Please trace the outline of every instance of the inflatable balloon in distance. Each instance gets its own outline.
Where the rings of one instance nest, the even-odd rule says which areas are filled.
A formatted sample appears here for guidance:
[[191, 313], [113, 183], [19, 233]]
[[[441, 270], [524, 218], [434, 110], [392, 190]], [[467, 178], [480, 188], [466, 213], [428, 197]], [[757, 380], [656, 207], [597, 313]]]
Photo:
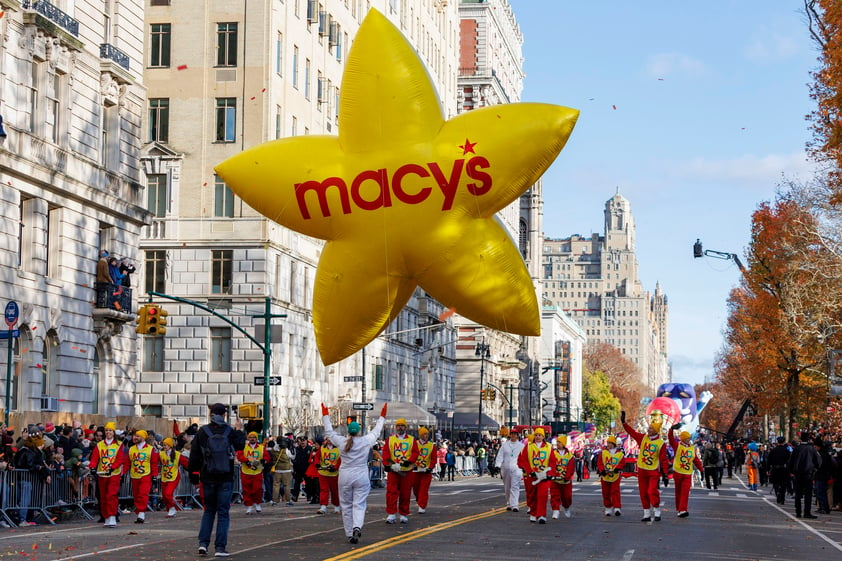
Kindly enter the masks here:
[[700, 419], [698, 418], [714, 395], [708, 390], [703, 391], [697, 400], [693, 384], [685, 383], [675, 383], [671, 382], [663, 384], [658, 387], [657, 396], [668, 398], [674, 401], [679, 409], [680, 413], [680, 418], [677, 422], [682, 423], [682, 430], [688, 431], [694, 440], [698, 433]]
[[217, 165], [216, 172], [244, 201], [265, 216], [290, 229], [327, 241], [320, 257], [314, 285], [313, 322], [318, 349], [326, 366], [353, 354], [382, 332], [408, 301], [417, 286], [448, 307], [483, 326], [523, 335], [539, 335], [540, 317], [535, 290], [518, 248], [494, 214], [514, 201], [542, 175], [563, 148], [578, 118], [578, 110], [553, 105], [530, 103], [489, 106], [445, 120], [433, 84], [416, 52], [395, 26], [376, 10], [369, 11], [352, 43], [341, 85], [338, 136], [305, 136], [280, 139], [251, 148]]
[[648, 417], [650, 426], [655, 426], [657, 430], [666, 429], [680, 421], [680, 411], [674, 400], [664, 397], [657, 397], [650, 402], [646, 409], [646, 413]]

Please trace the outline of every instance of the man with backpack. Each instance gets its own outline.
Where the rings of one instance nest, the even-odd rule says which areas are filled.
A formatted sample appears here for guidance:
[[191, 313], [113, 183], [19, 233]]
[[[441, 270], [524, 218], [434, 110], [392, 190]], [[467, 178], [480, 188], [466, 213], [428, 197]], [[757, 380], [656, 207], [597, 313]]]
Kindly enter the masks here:
[[226, 405], [217, 402], [210, 407], [211, 422], [199, 429], [192, 443], [188, 467], [191, 482], [195, 485], [201, 483], [203, 492], [204, 508], [198, 539], [199, 543], [198, 554], [207, 555], [215, 517], [217, 521], [215, 541], [215, 557], [228, 557], [227, 542], [234, 477], [234, 460], [236, 452], [245, 448], [246, 438], [242, 430], [233, 428], [225, 422]]

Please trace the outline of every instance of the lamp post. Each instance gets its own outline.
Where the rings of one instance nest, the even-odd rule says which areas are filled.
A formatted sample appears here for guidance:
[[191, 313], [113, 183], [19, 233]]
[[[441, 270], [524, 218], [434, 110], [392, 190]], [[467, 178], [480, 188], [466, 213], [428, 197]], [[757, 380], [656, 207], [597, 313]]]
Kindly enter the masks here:
[[480, 389], [478, 413], [478, 443], [481, 443], [482, 418], [483, 408], [483, 399], [484, 395], [483, 391], [484, 383], [484, 363], [486, 358], [490, 358], [490, 345], [485, 342], [484, 335], [482, 342], [478, 343], [475, 348], [475, 356], [480, 357], [481, 361], [480, 374]]

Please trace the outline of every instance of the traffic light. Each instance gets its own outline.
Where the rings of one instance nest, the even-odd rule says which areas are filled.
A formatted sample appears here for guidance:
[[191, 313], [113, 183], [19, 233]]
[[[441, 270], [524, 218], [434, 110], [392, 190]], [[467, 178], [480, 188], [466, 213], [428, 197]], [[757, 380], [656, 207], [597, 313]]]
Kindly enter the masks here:
[[488, 400], [492, 401], [496, 400], [496, 389], [487, 389], [487, 396]]
[[242, 419], [256, 419], [261, 418], [259, 407], [259, 403], [247, 402], [238, 406], [238, 416]]
[[156, 304], [149, 304], [146, 308], [145, 326], [146, 328], [145, 332], [150, 335], [164, 335], [166, 332], [166, 328], [168, 312]]
[[481, 400], [486, 400], [486, 393], [487, 393], [485, 389], [481, 389], [480, 396]]
[[357, 416], [355, 415], [350, 415], [346, 417], [346, 425], [351, 423], [352, 422], [356, 422], [357, 420]]
[[145, 304], [139, 308], [137, 312], [137, 322], [136, 333], [141, 334], [147, 334], [147, 313], [149, 304]]

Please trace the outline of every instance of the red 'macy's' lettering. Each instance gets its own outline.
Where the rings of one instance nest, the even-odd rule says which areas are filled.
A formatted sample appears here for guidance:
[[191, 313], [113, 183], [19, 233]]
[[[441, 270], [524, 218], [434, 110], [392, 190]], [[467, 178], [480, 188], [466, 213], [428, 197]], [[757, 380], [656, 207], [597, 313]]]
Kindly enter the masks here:
[[[338, 203], [343, 214], [351, 214], [352, 204], [363, 210], [374, 210], [393, 206], [393, 199], [408, 205], [420, 204], [430, 197], [433, 191], [433, 186], [418, 187], [417, 192], [410, 192], [402, 185], [407, 176], [413, 175], [419, 178], [432, 178], [443, 196], [442, 211], [450, 210], [455, 199], [463, 174], [473, 181], [465, 185], [466, 191], [475, 196], [482, 196], [489, 192], [493, 184], [492, 176], [485, 171], [491, 167], [489, 162], [485, 157], [477, 156], [466, 161], [462, 159], [456, 159], [448, 173], [435, 162], [429, 163], [425, 166], [417, 164], [405, 164], [396, 169], [390, 179], [388, 169], [365, 170], [352, 179], [350, 188], [341, 177], [329, 177], [321, 181], [307, 181], [295, 184], [296, 199], [303, 219], [312, 219], [311, 210], [307, 203], [307, 195], [312, 192], [316, 197], [322, 217], [331, 217], [331, 210], [328, 198], [328, 190], [335, 189], [338, 195]], [[369, 199], [363, 197], [362, 190], [363, 186], [372, 182], [376, 187], [375, 196]]]

